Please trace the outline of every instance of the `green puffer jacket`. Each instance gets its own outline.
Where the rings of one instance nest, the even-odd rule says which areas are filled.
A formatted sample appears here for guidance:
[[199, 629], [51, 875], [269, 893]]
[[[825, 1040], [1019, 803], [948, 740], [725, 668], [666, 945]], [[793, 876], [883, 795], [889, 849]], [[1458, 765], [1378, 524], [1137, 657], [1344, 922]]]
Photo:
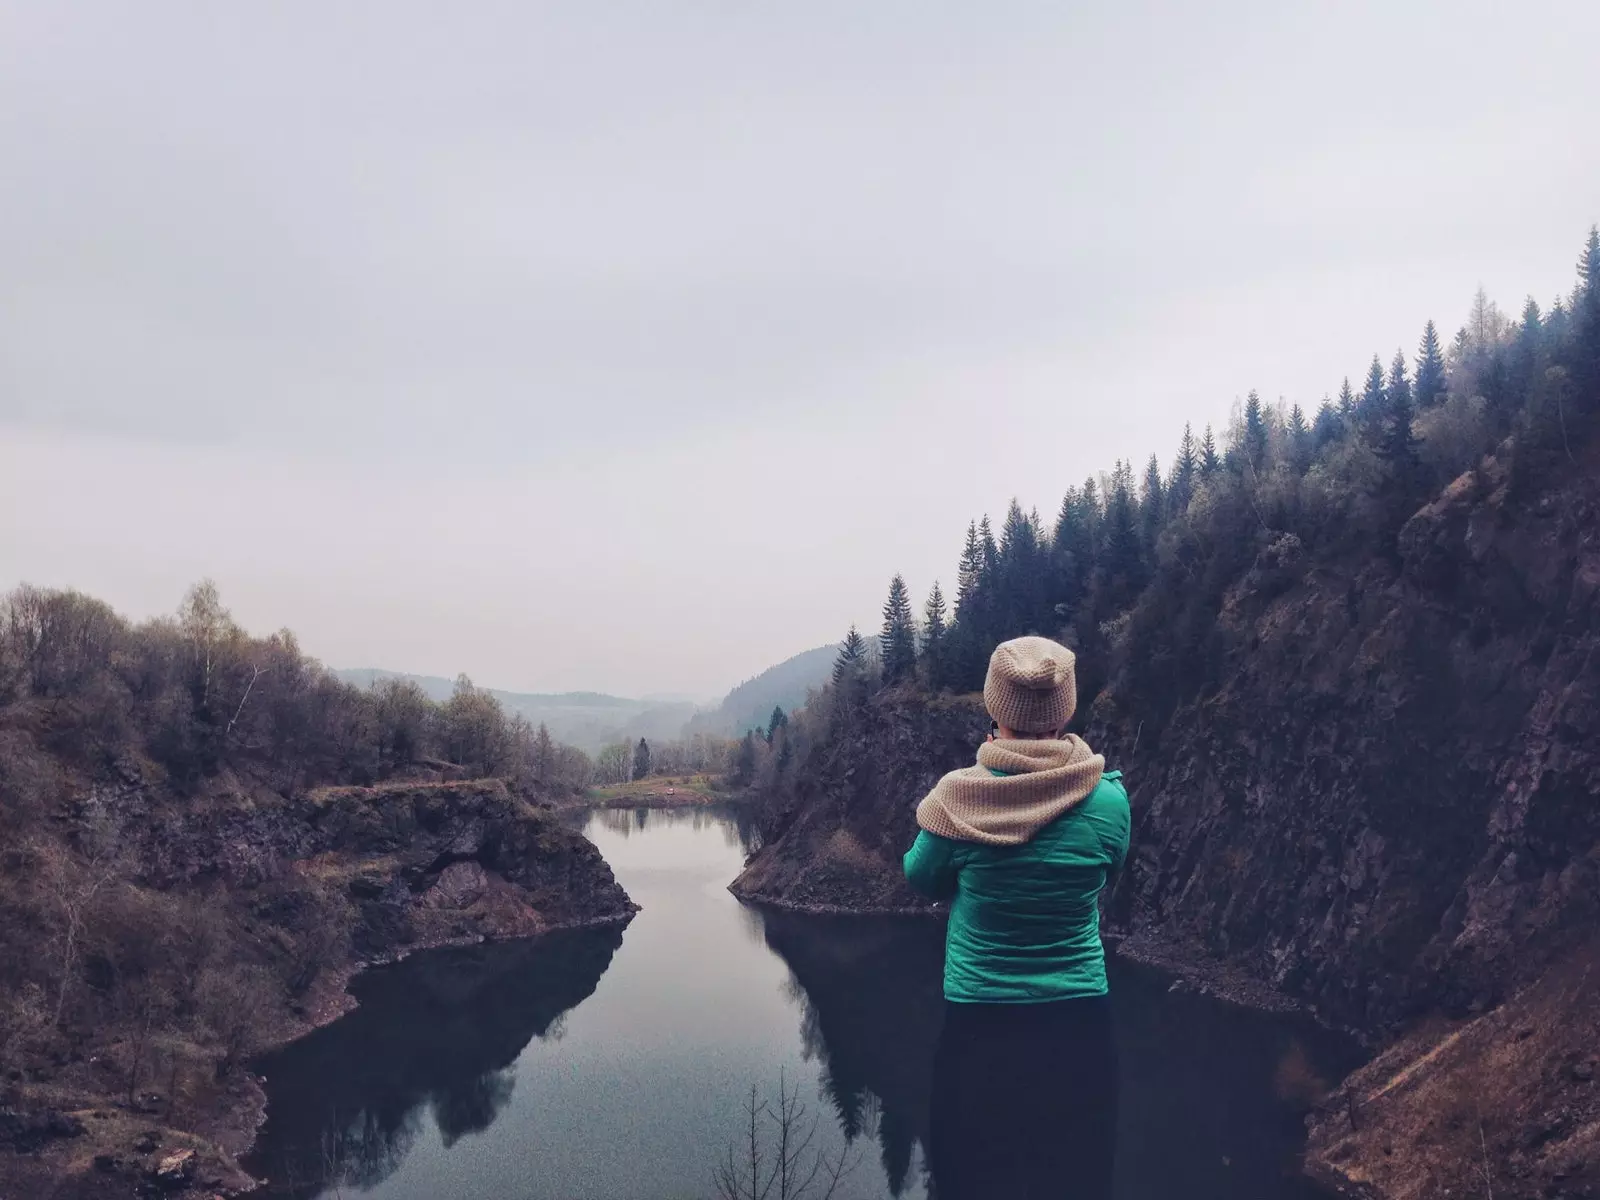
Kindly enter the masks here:
[[1120, 771], [1107, 772], [1090, 795], [1037, 832], [1030, 842], [1000, 846], [958, 841], [921, 831], [902, 862], [907, 880], [919, 893], [951, 902], [946, 941], [944, 992], [948, 1001], [980, 1003], [1035, 1003], [1107, 993], [1105, 955], [1099, 932], [1098, 897], [1110, 873], [1123, 865], [1130, 840], [1130, 809]]

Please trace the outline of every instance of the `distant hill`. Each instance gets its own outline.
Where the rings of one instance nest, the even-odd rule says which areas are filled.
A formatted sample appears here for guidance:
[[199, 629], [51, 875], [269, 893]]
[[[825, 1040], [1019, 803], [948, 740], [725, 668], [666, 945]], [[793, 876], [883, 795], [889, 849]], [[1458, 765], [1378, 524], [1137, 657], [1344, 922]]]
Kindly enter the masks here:
[[[634, 699], [592, 692], [520, 693], [488, 689], [510, 713], [519, 713], [536, 724], [544, 723], [556, 739], [592, 753], [617, 740], [670, 741], [695, 733], [740, 737], [748, 728], [765, 728], [775, 706], [790, 712], [804, 703], [810, 690], [820, 687], [829, 677], [838, 647], [829, 644], [794, 656], [735, 687], [714, 709], [703, 709], [689, 699], [671, 695]], [[448, 700], [454, 688], [454, 679], [371, 668], [335, 670], [339, 679], [366, 688], [383, 679], [396, 678], [414, 681], [432, 700]]]
[[[698, 709], [688, 700], [638, 700], [591, 692], [545, 693], [519, 693], [488, 689], [510, 713], [518, 713], [535, 723], [544, 723], [556, 739], [594, 754], [607, 743], [627, 739], [669, 740], [679, 738]], [[441, 677], [417, 675], [376, 668], [360, 668], [335, 671], [339, 678], [365, 688], [382, 679], [397, 678], [413, 681], [432, 699], [445, 700], [451, 695], [455, 681]]]
[[839, 647], [831, 644], [800, 653], [770, 668], [734, 688], [715, 710], [698, 713], [689, 723], [689, 732], [739, 736], [751, 728], [765, 728], [775, 707], [792, 711], [804, 703], [810, 691], [820, 688], [830, 675]]

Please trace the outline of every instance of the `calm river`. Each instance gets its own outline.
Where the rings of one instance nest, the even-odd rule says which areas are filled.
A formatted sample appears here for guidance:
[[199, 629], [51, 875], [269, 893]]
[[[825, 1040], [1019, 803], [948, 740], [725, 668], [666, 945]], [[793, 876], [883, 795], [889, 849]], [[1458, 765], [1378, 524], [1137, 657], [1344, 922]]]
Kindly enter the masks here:
[[[585, 829], [642, 910], [625, 931], [579, 931], [528, 943], [426, 953], [357, 978], [359, 1010], [264, 1061], [271, 1113], [249, 1168], [272, 1179], [271, 1196], [363, 1196], [392, 1200], [712, 1200], [714, 1169], [737, 1136], [750, 1087], [775, 1101], [781, 1076], [797, 1089], [824, 1152], [850, 1154], [856, 1165], [836, 1194], [840, 1200], [927, 1196], [923, 1153], [931, 1051], [940, 1021], [941, 928], [932, 920], [805, 917], [746, 909], [724, 890], [743, 864], [743, 841], [735, 819], [711, 810], [595, 812]], [[1112, 973], [1122, 1039], [1124, 1094], [1118, 1193], [1127, 1200], [1282, 1200], [1310, 1195], [1293, 1172], [1302, 1129], [1297, 1096], [1351, 1062], [1342, 1047], [1302, 1025], [1168, 992], [1165, 979], [1116, 963]]]

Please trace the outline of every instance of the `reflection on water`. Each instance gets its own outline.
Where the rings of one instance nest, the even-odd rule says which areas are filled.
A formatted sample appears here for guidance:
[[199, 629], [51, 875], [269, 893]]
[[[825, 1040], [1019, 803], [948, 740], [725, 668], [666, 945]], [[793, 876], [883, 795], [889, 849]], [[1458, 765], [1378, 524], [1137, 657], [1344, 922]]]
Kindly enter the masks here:
[[[933, 921], [811, 917], [743, 908], [724, 889], [741, 864], [746, 840], [735, 816], [703, 809], [596, 811], [585, 827], [643, 910], [625, 931], [576, 931], [533, 942], [425, 954], [357, 980], [360, 1010], [263, 1062], [272, 1108], [253, 1166], [280, 1195], [327, 1196], [341, 1182], [386, 1200], [487, 1196], [547, 1200], [670, 1200], [712, 1196], [711, 1171], [738, 1129], [741, 1102], [753, 1083], [772, 1096], [781, 1070], [825, 1116], [817, 1144], [830, 1155], [851, 1144], [865, 1152], [838, 1200], [926, 1196], [925, 1147], [932, 1050], [941, 1020], [942, 931]], [[1292, 1171], [1304, 1101], [1324, 1078], [1350, 1065], [1338, 1047], [1293, 1025], [1174, 993], [1155, 975], [1114, 963], [1124, 1076], [1119, 1193], [1130, 1200], [1174, 1196], [1288, 1198], [1304, 1194]]]

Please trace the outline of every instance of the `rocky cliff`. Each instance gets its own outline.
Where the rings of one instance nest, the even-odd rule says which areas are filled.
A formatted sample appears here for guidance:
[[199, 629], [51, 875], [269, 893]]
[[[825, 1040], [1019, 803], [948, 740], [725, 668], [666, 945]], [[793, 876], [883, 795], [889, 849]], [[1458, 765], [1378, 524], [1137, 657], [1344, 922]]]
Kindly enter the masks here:
[[[1210, 642], [1211, 679], [1191, 695], [1147, 697], [1118, 672], [1089, 712], [1087, 738], [1126, 772], [1135, 812], [1134, 851], [1109, 905], [1109, 925], [1130, 941], [1204, 956], [1267, 983], [1390, 1050], [1338, 1100], [1372, 1119], [1324, 1114], [1314, 1148], [1329, 1179], [1359, 1180], [1392, 1196], [1433, 1195], [1488, 1172], [1497, 1196], [1600, 1186], [1600, 1103], [1591, 1080], [1590, 936], [1600, 908], [1600, 446], [1539, 480], [1517, 479], [1490, 459], [1409, 519], [1392, 546], [1306, 553], [1291, 535], [1273, 537], [1226, 591]], [[869, 701], [858, 725], [831, 743], [824, 771], [802, 789], [736, 887], [743, 895], [812, 909], [901, 907], [915, 903], [898, 881], [897, 857], [915, 833], [910, 809], [938, 772], [967, 761], [983, 725], [961, 701], [921, 702], [887, 693]], [[1442, 1125], [1422, 1118], [1439, 1087], [1475, 1096], [1482, 1113]], [[1435, 1164], [1409, 1173], [1371, 1167], [1381, 1161]], [[1501, 1038], [1523, 1039], [1501, 1056]]]
[[731, 889], [742, 898], [813, 913], [921, 911], [931, 907], [905, 885], [899, 859], [916, 835], [915, 805], [943, 773], [969, 763], [989, 725], [977, 697], [931, 697], [891, 690], [863, 700], [847, 721], [840, 720], [828, 732], [828, 743], [807, 759], [792, 796], [765, 816], [766, 836]]
[[[0, 1036], [10, 1067], [0, 1098], [0, 1194], [133, 1195], [150, 1188], [164, 1158], [191, 1151], [167, 1189], [246, 1187], [234, 1157], [250, 1145], [264, 1100], [252, 1074], [238, 1068], [241, 1057], [307, 1032], [351, 1007], [345, 984], [362, 965], [402, 957], [413, 949], [515, 938], [581, 926], [620, 926], [637, 911], [594, 846], [551, 812], [513, 794], [500, 779], [322, 788], [289, 797], [231, 776], [220, 776], [200, 795], [175, 795], [129, 765], [115, 779], [93, 781], [63, 773], [57, 822], [102, 874], [94, 892], [61, 893], [76, 907], [88, 983], [81, 1002], [104, 1014], [89, 1036], [64, 1049], [31, 1049], [27, 1037]], [[50, 760], [13, 752], [6, 766], [45, 769]], [[91, 846], [110, 820], [116, 842]], [[40, 840], [21, 854], [47, 857], [50, 848]], [[43, 953], [60, 953], [60, 936], [46, 937]]]

